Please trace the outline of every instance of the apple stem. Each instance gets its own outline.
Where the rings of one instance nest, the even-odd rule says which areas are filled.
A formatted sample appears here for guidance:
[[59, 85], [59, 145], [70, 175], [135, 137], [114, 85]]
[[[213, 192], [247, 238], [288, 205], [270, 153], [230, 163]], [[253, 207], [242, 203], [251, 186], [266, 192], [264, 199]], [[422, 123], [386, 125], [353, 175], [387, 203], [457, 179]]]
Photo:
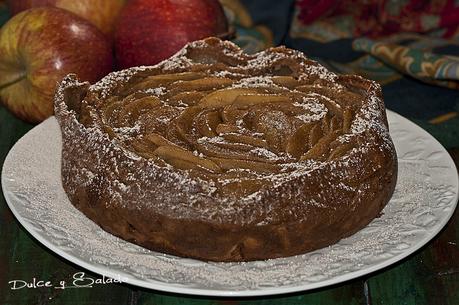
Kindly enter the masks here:
[[0, 91], [6, 88], [7, 87], [12, 85], [21, 81], [27, 77], [26, 73], [22, 73], [24, 74], [21, 74], [16, 78], [4, 84], [0, 84]]

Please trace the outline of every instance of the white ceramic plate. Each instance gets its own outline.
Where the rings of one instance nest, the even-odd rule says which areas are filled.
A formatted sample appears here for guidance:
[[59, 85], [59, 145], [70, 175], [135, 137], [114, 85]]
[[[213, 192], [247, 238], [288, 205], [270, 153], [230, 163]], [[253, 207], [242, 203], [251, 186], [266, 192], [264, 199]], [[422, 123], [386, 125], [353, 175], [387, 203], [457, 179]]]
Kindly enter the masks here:
[[435, 139], [422, 129], [401, 116], [389, 111], [388, 116], [392, 136], [398, 153], [399, 169], [396, 191], [381, 217], [374, 220], [366, 228], [334, 245], [303, 255], [285, 258], [244, 263], [210, 263], [161, 254], [144, 249], [106, 233], [71, 205], [62, 187], [60, 178], [61, 134], [56, 119], [52, 117], [33, 129], [17, 142], [5, 160], [2, 173], [2, 185], [4, 194], [10, 208], [21, 224], [37, 239], [48, 248], [66, 259], [98, 274], [120, 279], [130, 284], [163, 291], [210, 296], [245, 296], [268, 295], [307, 290], [343, 282], [369, 273], [397, 262], [423, 246], [443, 228], [453, 214], [458, 198], [458, 175], [454, 164], [447, 152]]

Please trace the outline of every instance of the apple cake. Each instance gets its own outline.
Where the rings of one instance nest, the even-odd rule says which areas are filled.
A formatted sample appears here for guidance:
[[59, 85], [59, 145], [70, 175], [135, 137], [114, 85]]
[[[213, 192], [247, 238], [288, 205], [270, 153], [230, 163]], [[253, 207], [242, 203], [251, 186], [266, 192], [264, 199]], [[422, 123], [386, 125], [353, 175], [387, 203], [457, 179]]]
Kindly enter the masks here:
[[374, 82], [355, 75], [336, 75], [300, 52], [283, 47], [271, 48], [250, 56], [231, 42], [209, 38], [190, 43], [172, 57], [154, 66], [132, 68], [110, 74], [94, 85], [79, 81], [75, 75], [69, 75], [60, 83], [55, 98], [55, 114], [62, 131], [62, 178], [63, 186], [72, 204], [105, 230], [123, 239], [152, 250], [180, 256], [213, 261], [249, 261], [296, 255], [333, 244], [361, 229], [379, 215], [394, 191], [397, 172], [397, 158], [389, 132], [380, 86]]

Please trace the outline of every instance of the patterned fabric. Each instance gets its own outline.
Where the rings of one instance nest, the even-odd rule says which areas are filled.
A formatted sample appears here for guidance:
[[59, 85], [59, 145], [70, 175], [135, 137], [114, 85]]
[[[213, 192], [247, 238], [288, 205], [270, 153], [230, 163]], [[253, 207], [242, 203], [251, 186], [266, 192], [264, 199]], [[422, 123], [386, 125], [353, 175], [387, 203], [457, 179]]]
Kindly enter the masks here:
[[310, 0], [298, 0], [295, 15], [290, 33], [291, 37], [313, 40], [324, 43], [340, 39], [357, 39], [352, 43], [353, 50], [370, 54], [345, 67], [338, 64], [334, 67], [343, 72], [359, 73], [384, 83], [390, 82], [399, 78], [401, 73], [428, 83], [458, 89], [459, 73], [459, 58], [452, 56], [437, 54], [431, 50], [435, 47], [449, 44], [459, 45], [459, 4], [452, 0], [437, 0], [433, 1], [417, 0], [404, 0], [399, 1], [381, 0], [367, 1], [363, 0], [351, 1], [324, 0], [318, 2]]
[[[345, 39], [353, 40], [351, 46], [353, 52], [362, 52], [367, 54], [343, 64], [332, 59], [326, 65], [342, 73], [357, 73], [386, 84], [399, 79], [404, 74], [427, 83], [459, 90], [459, 59], [455, 56], [434, 53], [434, 48], [450, 45], [459, 45], [459, 5], [453, 0], [437, 0], [433, 1], [417, 0], [402, 0], [398, 1], [382, 0], [369, 1], [365, 0], [352, 1], [324, 0], [297, 0], [288, 34], [290, 39], [302, 39], [324, 44]], [[239, 0], [220, 0], [225, 7], [231, 23], [235, 26], [238, 34], [235, 41], [247, 51], [252, 52], [271, 46], [274, 42], [274, 35], [266, 26], [259, 24], [255, 25], [248, 11]], [[288, 13], [282, 16], [282, 11], [271, 9], [273, 13], [272, 20], [281, 20], [290, 17]], [[258, 10], [266, 12], [264, 3], [273, 3], [273, 1], [259, 1]], [[247, 7], [253, 6], [253, 1], [244, 1]], [[308, 52], [308, 48], [293, 44], [298, 48]], [[320, 60], [322, 56], [316, 56], [313, 51], [312, 56]], [[259, 11], [252, 14], [257, 17]], [[283, 5], [288, 7], [288, 2]]]
[[[431, 1], [421, 0], [360, 0], [354, 1], [324, 0], [317, 1], [311, 0], [297, 0], [297, 16], [299, 27], [296, 34], [305, 37], [315, 38], [308, 34], [308, 28], [313, 27], [317, 29], [322, 40], [364, 36], [371, 37], [384, 37], [395, 33], [406, 32], [430, 33], [434, 31], [438, 31], [435, 35], [446, 37], [454, 37], [458, 35], [459, 15], [459, 4], [453, 0], [435, 0]], [[320, 25], [325, 25], [322, 29], [316, 27]]]
[[377, 42], [373, 40], [365, 38], [355, 39], [353, 43], [354, 50], [366, 52], [387, 66], [395, 70], [425, 82], [457, 89], [459, 89], [459, 58], [452, 56], [442, 56], [429, 52], [414, 48], [407, 47], [395, 44], [382, 42]]
[[[232, 9], [236, 16], [242, 16], [251, 22], [241, 23], [238, 18], [231, 18], [237, 29], [237, 43], [251, 52], [262, 49], [270, 45], [284, 44], [304, 52], [309, 56], [319, 61], [330, 69], [340, 73], [358, 74], [377, 81], [382, 84], [385, 101], [387, 107], [413, 120], [435, 136], [446, 146], [455, 147], [459, 146], [459, 54], [459, 1], [451, 0], [356, 0], [307, 0], [287, 1], [265, 0], [220, 0], [228, 9], [231, 3], [238, 3], [238, 10]], [[243, 41], [251, 43], [243, 45]]]

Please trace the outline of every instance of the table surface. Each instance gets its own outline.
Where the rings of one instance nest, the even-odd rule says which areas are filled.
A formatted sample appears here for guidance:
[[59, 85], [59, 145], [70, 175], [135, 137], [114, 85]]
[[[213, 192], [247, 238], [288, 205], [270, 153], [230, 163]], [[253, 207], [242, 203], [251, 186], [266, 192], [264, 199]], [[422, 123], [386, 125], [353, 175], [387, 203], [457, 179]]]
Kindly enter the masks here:
[[[30, 282], [34, 279], [55, 282], [63, 281], [71, 282], [75, 273], [85, 272], [85, 276], [95, 279], [100, 277], [57, 256], [34, 239], [16, 220], [7, 206], [3, 196], [0, 197], [0, 304], [110, 304], [114, 305], [121, 304], [277, 304], [432, 304], [459, 304], [459, 221], [457, 210], [451, 220], [443, 231], [426, 246], [409, 257], [394, 265], [366, 276], [334, 286], [306, 292], [260, 298], [243, 298], [235, 299], [198, 297], [166, 293], [144, 289], [125, 284], [103, 284], [95, 285], [91, 288], [68, 289], [40, 288], [25, 288], [13, 290], [11, 281], [21, 280]], [[33, 127], [12, 116], [6, 109], [0, 106], [0, 165], [2, 164], [9, 150], [20, 137]], [[448, 150], [457, 164], [459, 160], [459, 149], [453, 148]]]

